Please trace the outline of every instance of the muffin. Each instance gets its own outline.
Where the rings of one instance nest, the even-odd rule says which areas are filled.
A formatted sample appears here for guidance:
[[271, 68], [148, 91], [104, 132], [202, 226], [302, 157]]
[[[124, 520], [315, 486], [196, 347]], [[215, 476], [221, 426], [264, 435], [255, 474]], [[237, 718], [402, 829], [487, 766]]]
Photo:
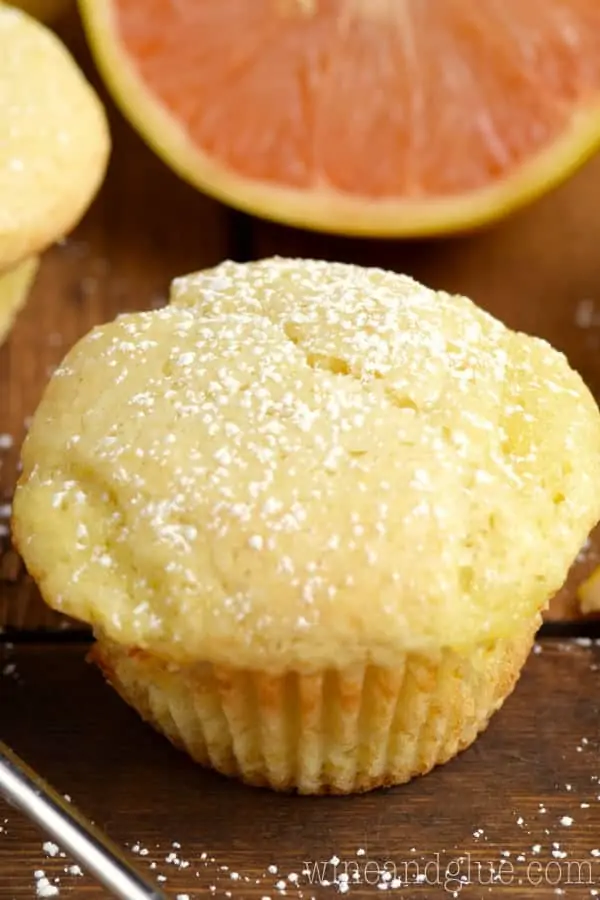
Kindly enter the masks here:
[[97, 638], [92, 656], [117, 691], [148, 721], [201, 764], [256, 785], [305, 793], [350, 793], [404, 782], [448, 760], [472, 742], [513, 689], [531, 647], [541, 614], [600, 515], [600, 414], [588, 390], [563, 356], [541, 340], [513, 332], [465, 298], [429, 290], [410, 278], [376, 269], [306, 260], [271, 259], [247, 264], [230, 263], [174, 281], [167, 308], [119, 317], [81, 339], [55, 373], [34, 418], [23, 452], [23, 470], [14, 503], [13, 534], [27, 566], [49, 605], [91, 625]]
[[39, 258], [33, 257], [24, 261], [8, 271], [0, 273], [0, 344], [2, 344], [10, 330], [17, 315], [27, 300], [31, 288], [35, 280], [39, 265]]
[[0, 29], [2, 51], [0, 61], [0, 272], [10, 269], [28, 257], [37, 255], [72, 229], [87, 209], [104, 178], [110, 149], [110, 140], [107, 119], [101, 102], [65, 47], [49, 29], [19, 10], [0, 2]]

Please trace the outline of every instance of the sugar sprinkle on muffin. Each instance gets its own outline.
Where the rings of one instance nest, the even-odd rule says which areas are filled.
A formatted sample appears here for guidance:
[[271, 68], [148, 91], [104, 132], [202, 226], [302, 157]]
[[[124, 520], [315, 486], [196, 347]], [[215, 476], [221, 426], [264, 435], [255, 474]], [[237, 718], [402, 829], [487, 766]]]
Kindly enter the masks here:
[[49, 604], [92, 624], [98, 639], [94, 655], [117, 690], [151, 722], [200, 762], [257, 784], [306, 792], [346, 792], [401, 782], [449, 758], [473, 740], [513, 687], [531, 645], [542, 609], [561, 584], [583, 541], [600, 516], [600, 414], [589, 392], [562, 355], [538, 339], [514, 333], [465, 298], [430, 291], [409, 278], [380, 270], [314, 261], [273, 259], [247, 264], [228, 263], [175, 281], [168, 308], [125, 316], [94, 330], [71, 351], [47, 388], [23, 450], [23, 474], [14, 504], [14, 533], [23, 557]]

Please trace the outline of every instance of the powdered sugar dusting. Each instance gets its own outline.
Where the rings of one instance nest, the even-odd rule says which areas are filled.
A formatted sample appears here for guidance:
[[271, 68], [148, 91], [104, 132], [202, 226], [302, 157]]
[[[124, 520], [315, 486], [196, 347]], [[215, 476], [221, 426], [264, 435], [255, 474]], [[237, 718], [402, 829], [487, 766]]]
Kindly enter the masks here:
[[40, 898], [49, 898], [58, 896], [60, 892], [58, 885], [51, 883], [43, 870], [38, 870], [34, 873], [36, 894]]
[[[211, 658], [219, 649], [218, 634], [234, 633], [240, 665], [278, 654], [306, 659], [336, 627], [335, 604], [351, 605], [361, 639], [368, 643], [372, 619], [362, 608], [365, 593], [378, 595], [377, 642], [391, 659], [400, 639], [411, 632], [464, 641], [464, 626], [488, 635], [498, 617], [505, 621], [508, 593], [517, 605], [529, 594], [525, 577], [540, 591], [540, 571], [527, 563], [552, 541], [552, 553], [544, 553], [549, 594], [577, 552], [582, 508], [590, 518], [599, 466], [551, 468], [551, 477], [540, 478], [544, 457], [570, 459], [576, 448], [585, 448], [591, 420], [577, 380], [562, 357], [540, 340], [518, 338], [467, 300], [431, 291], [409, 278], [377, 270], [307, 261], [268, 260], [248, 266], [226, 262], [215, 270], [175, 281], [170, 307], [121, 318], [90, 333], [54, 374], [65, 441], [52, 460], [43, 441], [44, 407], [35, 418], [29, 445], [29, 487], [42, 493], [50, 507], [28, 532], [36, 534], [35, 546], [22, 546], [23, 555], [43, 553], [45, 521], [62, 522], [71, 552], [68, 580], [53, 602], [60, 609], [87, 618], [92, 585], [102, 584], [103, 619], [114, 638], [147, 647], [165, 640]], [[436, 553], [436, 567], [403, 566], [391, 548], [410, 546], [416, 556]], [[89, 398], [78, 389], [83, 370], [101, 393]], [[481, 530], [493, 531], [493, 554], [481, 554]], [[364, 654], [345, 638], [346, 653]], [[571, 411], [563, 419], [553, 414], [562, 405]], [[276, 612], [266, 595], [278, 596]], [[379, 636], [388, 634], [389, 652]], [[517, 585], [506, 584], [514, 571]]]
[[[509, 874], [526, 885], [529, 873], [536, 877], [546, 871], [553, 891], [556, 886], [573, 884], [574, 872], [581, 877], [580, 885], [590, 885], [590, 897], [598, 895], [587, 874], [600, 858], [600, 848], [591, 842], [585, 851], [579, 838], [577, 855], [568, 846], [571, 828], [584, 827], [586, 834], [593, 835], [593, 824], [600, 808], [599, 777], [593, 774], [586, 778], [579, 774], [578, 781], [557, 782], [537, 805], [538, 812], [528, 801], [526, 815], [517, 808], [507, 809], [505, 817], [495, 817], [493, 821], [507, 843], [501, 843], [493, 833], [493, 827], [472, 827], [473, 845], [447, 846], [435, 852], [421, 852], [415, 847], [405, 847], [387, 859], [376, 854], [368, 844], [323, 855], [323, 859], [306, 859], [306, 852], [299, 852], [296, 862], [277, 860], [258, 866], [250, 856], [247, 870], [237, 854], [224, 860], [207, 851], [185, 852], [186, 841], [172, 841], [165, 844], [135, 841], [130, 848], [142, 870], [145, 865], [152, 876], [179, 900], [196, 900], [208, 894], [240, 900], [251, 893], [262, 898], [290, 897], [294, 900], [311, 900], [324, 889], [361, 896], [368, 888], [383, 891], [407, 891], [420, 885], [430, 888], [444, 883], [432, 879], [452, 870], [453, 884], [506, 887]], [[44, 898], [70, 893], [80, 886], [40, 868], [34, 874], [37, 896]], [[54, 842], [45, 841], [42, 850], [53, 860], [65, 856]], [[596, 743], [581, 737], [577, 744], [589, 749], [592, 766], [597, 752]], [[79, 880], [83, 874], [79, 866], [66, 864], [63, 873]]]

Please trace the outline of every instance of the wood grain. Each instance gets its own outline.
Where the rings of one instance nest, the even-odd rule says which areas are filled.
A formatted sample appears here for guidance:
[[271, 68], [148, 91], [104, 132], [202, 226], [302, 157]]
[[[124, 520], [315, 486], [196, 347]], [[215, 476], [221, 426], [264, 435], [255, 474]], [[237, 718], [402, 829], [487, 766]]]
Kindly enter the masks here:
[[[434, 286], [465, 292], [512, 326], [541, 335], [564, 351], [595, 393], [600, 398], [600, 265], [597, 246], [600, 229], [600, 156], [566, 185], [531, 208], [491, 229], [470, 236], [430, 242], [357, 241], [301, 232], [238, 216], [184, 184], [149, 151], [115, 109], [95, 74], [77, 19], [73, 15], [64, 21], [61, 33], [101, 93], [109, 111], [114, 145], [107, 181], [92, 208], [73, 235], [45, 255], [33, 294], [0, 354], [0, 433], [13, 439], [13, 447], [0, 446], [0, 627], [62, 629], [70, 624], [44, 607], [7, 540], [7, 512], [17, 475], [18, 452], [27, 425], [53, 369], [73, 343], [93, 325], [113, 318], [117, 313], [161, 304], [172, 276], [215, 263], [228, 255], [239, 260], [273, 254], [312, 256], [382, 265], [407, 272]], [[549, 620], [579, 619], [575, 588], [600, 560], [600, 533], [599, 529], [549, 613]]]
[[[84, 662], [85, 647], [29, 646], [4, 649], [5, 676], [0, 679], [4, 739], [121, 844], [149, 851], [136, 857], [142, 869], [166, 876], [169, 896], [255, 898], [282, 896], [275, 883], [295, 872], [299, 883], [288, 882], [286, 898], [335, 897], [337, 887], [310, 883], [303, 871], [305, 861], [326, 863], [336, 856], [352, 872], [357, 864], [364, 883], [351, 885], [350, 897], [373, 896], [386, 862], [412, 877], [429, 863], [427, 881], [397, 896], [427, 900], [453, 895], [435, 881], [437, 853], [441, 874], [460, 857], [471, 858], [471, 885], [464, 885], [459, 897], [550, 898], [558, 886], [567, 898], [589, 898], [600, 886], [600, 857], [591, 853], [600, 846], [600, 791], [598, 766], [600, 706], [600, 645], [545, 640], [531, 657], [515, 692], [478, 742], [453, 762], [403, 787], [352, 798], [297, 798], [249, 788], [199, 769], [141, 722], [103, 682], [96, 670]], [[43, 837], [13, 811], [0, 807], [0, 863], [0, 896], [5, 900], [33, 900], [35, 869], [60, 878], [61, 896], [93, 899], [105, 896], [90, 880], [64, 873], [71, 860], [47, 857], [42, 849]], [[504, 881], [489, 886], [490, 864], [498, 869], [504, 859]], [[169, 853], [190, 865], [180, 869]]]

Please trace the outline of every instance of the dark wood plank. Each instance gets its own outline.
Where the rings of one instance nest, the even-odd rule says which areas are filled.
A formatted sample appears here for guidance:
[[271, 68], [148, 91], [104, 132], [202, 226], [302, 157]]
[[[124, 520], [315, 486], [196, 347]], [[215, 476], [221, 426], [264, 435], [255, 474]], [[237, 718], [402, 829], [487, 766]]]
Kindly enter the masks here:
[[[358, 897], [372, 896], [377, 882], [387, 861], [412, 877], [419, 871], [427, 882], [398, 895], [431, 900], [453, 894], [436, 882], [438, 853], [442, 873], [461, 856], [471, 860], [471, 885], [461, 889], [460, 897], [550, 898], [558, 887], [566, 898], [587, 898], [600, 888], [600, 791], [598, 761], [600, 738], [600, 644], [583, 641], [567, 643], [545, 640], [533, 654], [515, 692], [478, 742], [453, 762], [404, 787], [351, 798], [297, 798], [249, 788], [199, 769], [143, 724], [103, 683], [99, 674], [84, 662], [85, 647], [36, 646], [4, 649], [4, 677], [0, 677], [4, 739], [119, 842], [137, 850], [140, 866], [167, 877], [169, 896], [255, 898], [281, 896], [276, 882], [287, 880], [286, 897], [334, 896], [335, 886], [312, 884], [303, 871], [305, 861], [326, 863], [334, 857], [362, 873], [363, 884], [351, 883], [349, 894]], [[64, 873], [71, 860], [47, 857], [43, 849], [44, 837], [14, 812], [0, 806], [0, 895], [7, 900], [33, 900], [35, 870], [60, 878], [61, 897], [99, 898], [104, 895], [90, 880]], [[490, 864], [499, 870], [505, 882], [495, 882], [489, 891]], [[181, 869], [170, 854], [190, 864]], [[326, 865], [326, 879], [331, 879], [334, 865]], [[297, 885], [287, 879], [291, 872], [298, 875]]]
[[0, 624], [21, 627], [58, 627], [65, 622], [44, 607], [7, 542], [8, 511], [17, 472], [18, 452], [29, 417], [34, 411], [49, 376], [71, 345], [94, 325], [110, 319], [121, 312], [154, 306], [164, 302], [169, 282], [174, 276], [218, 262], [228, 252], [229, 212], [180, 181], [143, 143], [115, 109], [95, 76], [77, 19], [72, 17], [64, 23], [64, 36], [105, 100], [110, 116], [114, 146], [108, 176], [103, 189], [82, 223], [64, 243], [47, 251], [32, 295], [6, 344], [0, 351], [0, 487]]
[[[434, 287], [464, 293], [514, 328], [544, 337], [565, 353], [600, 402], [600, 261], [597, 236], [600, 231], [600, 206], [597, 202], [600, 185], [600, 159], [599, 155], [565, 185], [531, 207], [492, 228], [472, 235], [426, 242], [365, 241], [318, 235], [265, 223], [256, 223], [253, 253], [257, 258], [274, 254], [333, 259], [383, 267], [405, 272]], [[599, 528], [574, 570], [568, 585], [553, 603], [548, 619], [572, 619], [580, 616], [575, 594], [575, 587], [600, 560], [600, 532]]]

